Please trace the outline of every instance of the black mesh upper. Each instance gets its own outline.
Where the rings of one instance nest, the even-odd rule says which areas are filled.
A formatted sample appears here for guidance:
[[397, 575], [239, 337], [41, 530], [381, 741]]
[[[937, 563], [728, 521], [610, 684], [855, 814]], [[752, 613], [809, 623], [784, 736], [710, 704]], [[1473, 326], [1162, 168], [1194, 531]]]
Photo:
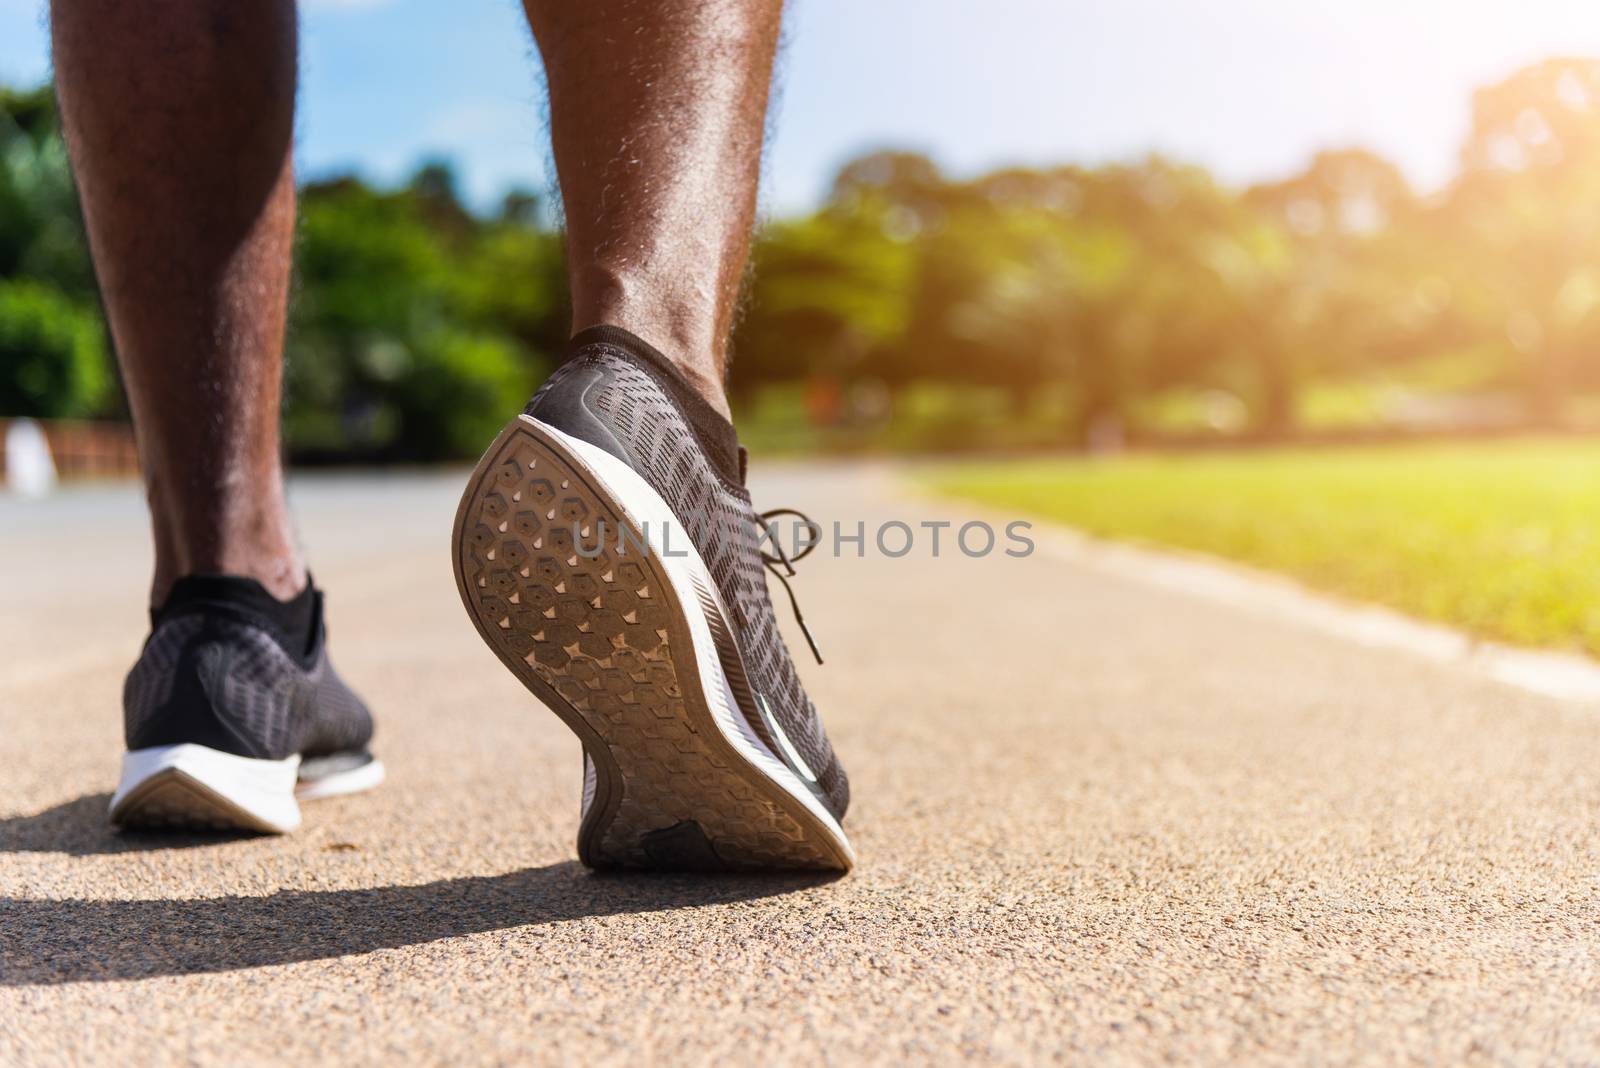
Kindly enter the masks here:
[[124, 684], [125, 736], [129, 750], [162, 745], [197, 744], [242, 756], [278, 760], [295, 754], [314, 756], [365, 749], [374, 731], [368, 709], [332, 670], [318, 618], [315, 644], [301, 656], [292, 655], [270, 621], [253, 619], [246, 612], [213, 605], [162, 613]]
[[[734, 617], [736, 638], [750, 684], [764, 695], [772, 714], [813, 772], [835, 816], [844, 815], [850, 788], [816, 712], [801, 683], [776, 622], [758, 546], [747, 534], [755, 529], [755, 515], [748, 491], [719, 471], [671, 394], [678, 389], [652, 361], [634, 354], [620, 344], [603, 342], [581, 345], [534, 396], [527, 413], [540, 418], [541, 401], [572, 375], [595, 379], [584, 393], [584, 402], [629, 454], [624, 458], [662, 496], [683, 525]], [[743, 710], [761, 735], [769, 734], [754, 709]]]

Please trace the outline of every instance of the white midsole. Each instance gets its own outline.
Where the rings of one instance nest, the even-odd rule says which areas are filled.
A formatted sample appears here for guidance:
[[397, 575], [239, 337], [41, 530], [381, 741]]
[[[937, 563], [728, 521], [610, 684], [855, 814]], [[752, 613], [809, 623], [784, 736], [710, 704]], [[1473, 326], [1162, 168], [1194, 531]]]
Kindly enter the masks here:
[[295, 795], [300, 801], [313, 800], [357, 793], [379, 786], [386, 778], [386, 769], [382, 762], [374, 759], [357, 767], [297, 783], [294, 789]]
[[294, 793], [300, 759], [298, 755], [280, 760], [255, 759], [232, 754], [188, 743], [131, 750], [124, 754], [120, 782], [109, 807], [114, 816], [129, 794], [153, 777], [175, 770], [199, 783], [270, 828], [285, 833], [299, 826], [302, 818]]
[[[807, 808], [823, 825], [852, 864], [855, 854], [839, 823], [798, 777], [760, 738], [740, 711], [721, 662], [706, 618], [697, 608], [702, 602], [700, 590], [710, 594], [731, 633], [728, 613], [707, 568], [670, 507], [632, 468], [606, 451], [527, 416], [521, 416], [561, 442], [602, 482], [617, 501], [626, 503], [629, 522], [645, 535], [653, 552], [662, 564], [684, 609], [709, 706], [718, 729], [743, 757]], [[680, 531], [669, 543], [668, 528]]]

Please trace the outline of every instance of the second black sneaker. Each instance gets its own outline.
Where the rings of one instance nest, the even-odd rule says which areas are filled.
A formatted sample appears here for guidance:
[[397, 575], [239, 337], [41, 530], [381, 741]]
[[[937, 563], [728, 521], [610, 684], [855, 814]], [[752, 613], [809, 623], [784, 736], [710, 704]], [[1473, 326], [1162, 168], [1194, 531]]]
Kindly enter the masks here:
[[384, 769], [368, 750], [374, 727], [368, 710], [335, 673], [327, 657], [321, 593], [310, 584], [291, 602], [279, 602], [254, 580], [235, 576], [193, 575], [178, 580], [163, 606], [152, 612], [152, 631], [123, 688], [126, 743], [121, 779], [110, 805], [111, 822], [127, 827], [233, 829], [275, 833], [292, 831], [301, 821], [299, 801], [368, 789], [383, 781]]
[[585, 752], [580, 857], [591, 866], [708, 869], [848, 869], [855, 858], [841, 826], [849, 787], [777, 628], [765, 580], [768, 565], [793, 573], [781, 547], [763, 550], [762, 524], [743, 485], [744, 457], [732, 427], [648, 344], [621, 329], [600, 326], [575, 336], [568, 359], [490, 446], [470, 478], [454, 523], [453, 554], [459, 590], [474, 624], [503, 662], [580, 737]]

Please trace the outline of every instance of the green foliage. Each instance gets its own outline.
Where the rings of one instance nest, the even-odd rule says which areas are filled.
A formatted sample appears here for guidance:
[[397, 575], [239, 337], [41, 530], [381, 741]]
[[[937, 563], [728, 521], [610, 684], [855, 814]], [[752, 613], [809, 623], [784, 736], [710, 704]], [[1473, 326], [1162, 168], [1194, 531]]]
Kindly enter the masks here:
[[768, 381], [791, 381], [810, 375], [854, 377], [880, 369], [908, 329], [909, 289], [914, 258], [908, 235], [897, 231], [890, 206], [870, 199], [835, 205], [815, 216], [776, 224], [765, 231], [754, 253], [754, 285], [735, 339], [735, 388], [747, 392]]
[[[513, 289], [552, 271], [549, 235], [511, 223], [481, 224], [454, 201], [453, 182], [438, 164], [428, 166], [407, 191], [379, 192], [349, 179], [308, 188], [302, 193], [296, 293], [288, 345], [286, 423], [290, 443], [304, 451], [416, 459], [459, 458], [473, 455], [507, 415], [523, 404], [542, 367], [529, 342], [548, 335], [552, 303], [519, 299]], [[526, 273], [510, 273], [513, 263]]]
[[[461, 206], [449, 167], [430, 161], [402, 190], [377, 191], [353, 179], [322, 183], [303, 190], [287, 361], [286, 432], [291, 451], [347, 459], [437, 459], [470, 457], [528, 394], [548, 366], [544, 356], [565, 337], [564, 278], [558, 237], [537, 224], [537, 200], [523, 193], [509, 195], [500, 217], [482, 220]], [[50, 90], [0, 91], [0, 415], [91, 417], [112, 414], [119, 405], [74, 190]]]
[[499, 330], [513, 337], [529, 352], [554, 352], [563, 347], [568, 335], [568, 288], [563, 247], [559, 234], [538, 229], [534, 209], [525, 205], [527, 198], [511, 195], [500, 219], [480, 224], [468, 253], [451, 273], [448, 284], [463, 317], [480, 328]]
[[0, 89], [0, 414], [42, 417], [88, 417], [103, 414], [114, 404], [115, 390], [108, 362], [78, 210], [50, 91], [44, 88], [23, 92]]
[[[1156, 397], [1229, 395], [1249, 416], [1240, 429], [1268, 437], [1295, 433], [1309, 409], [1320, 427], [1356, 418], [1358, 405], [1329, 412], [1322, 384], [1411, 375], [1454, 354], [1470, 352], [1497, 368], [1475, 388], [1517, 390], [1527, 425], [1560, 423], [1574, 391], [1600, 389], [1600, 84], [1600, 61], [1554, 59], [1479, 92], [1460, 179], [1442, 195], [1420, 199], [1390, 163], [1360, 149], [1321, 153], [1294, 178], [1238, 192], [1219, 187], [1205, 172], [1156, 158], [1128, 165], [1003, 171], [963, 183], [947, 180], [925, 158], [884, 152], [847, 165], [836, 183], [833, 202], [818, 217], [771, 228], [758, 257], [754, 310], [746, 325], [765, 380], [783, 377], [783, 352], [824, 379], [881, 381], [896, 389], [919, 379], [1012, 392], [1018, 413], [1042, 389], [1065, 388], [1076, 398], [1057, 439], [1089, 438], [1106, 425], [1158, 432], [1167, 423]], [[862, 322], [904, 323], [902, 335], [879, 330], [864, 344]], [[838, 232], [840, 216], [864, 221], [855, 231]], [[893, 248], [893, 261], [860, 269]]]
[[22, 92], [0, 89], [0, 278], [22, 277], [52, 286], [76, 300], [93, 301], [93, 278], [51, 90], [43, 88]]
[[29, 281], [0, 279], [0, 366], [6, 369], [0, 380], [0, 413], [37, 417], [88, 417], [101, 411], [112, 386], [105, 355], [100, 324], [90, 308], [74, 302], [49, 285]]
[[[1437, 367], [1470, 368], [1454, 389], [1495, 396], [1472, 417], [1553, 426], [1595, 408], [1572, 395], [1600, 388], [1600, 61], [1557, 58], [1479, 91], [1457, 181], [1438, 195], [1418, 197], [1391, 164], [1362, 149], [1322, 152], [1294, 177], [1244, 190], [1222, 187], [1205, 170], [1160, 158], [1092, 167], [1017, 168], [957, 181], [914, 152], [876, 152], [846, 164], [818, 212], [775, 222], [758, 235], [748, 304], [736, 329], [731, 387], [740, 410], [776, 421], [753, 436], [827, 447], [944, 448], [956, 441], [1025, 448], [1178, 434], [1282, 436], [1379, 424], [1450, 406], [1388, 403], [1391, 394], [1437, 392]], [[428, 160], [403, 187], [381, 191], [349, 178], [304, 189], [288, 355], [286, 424], [292, 450], [347, 458], [461, 458], [538, 380], [567, 336], [567, 296], [560, 237], [543, 226], [538, 198], [516, 190], [492, 217], [467, 210], [448, 163]], [[99, 327], [93, 280], [50, 92], [0, 92], [0, 281], [16, 309], [0, 391], [7, 407], [49, 415], [113, 413], [117, 395], [84, 330]]]

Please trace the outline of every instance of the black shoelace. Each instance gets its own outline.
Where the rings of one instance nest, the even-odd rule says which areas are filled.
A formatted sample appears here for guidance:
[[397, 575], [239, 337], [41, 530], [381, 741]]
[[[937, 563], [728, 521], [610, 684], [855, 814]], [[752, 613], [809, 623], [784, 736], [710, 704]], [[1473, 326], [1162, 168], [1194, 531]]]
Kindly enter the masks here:
[[[755, 517], [764, 535], [763, 541], [771, 545], [773, 553], [761, 548], [760, 554], [767, 569], [780, 580], [789, 598], [794, 616], [818, 664], [824, 662], [817, 643], [803, 616], [796, 596], [788, 580], [797, 574], [793, 564], [813, 552], [820, 539], [816, 533], [821, 529], [811, 519], [795, 509], [781, 508], [761, 513]], [[780, 539], [773, 534], [771, 521], [785, 515], [793, 516], [800, 520], [812, 535], [802, 549], [792, 557], [785, 551]]]

